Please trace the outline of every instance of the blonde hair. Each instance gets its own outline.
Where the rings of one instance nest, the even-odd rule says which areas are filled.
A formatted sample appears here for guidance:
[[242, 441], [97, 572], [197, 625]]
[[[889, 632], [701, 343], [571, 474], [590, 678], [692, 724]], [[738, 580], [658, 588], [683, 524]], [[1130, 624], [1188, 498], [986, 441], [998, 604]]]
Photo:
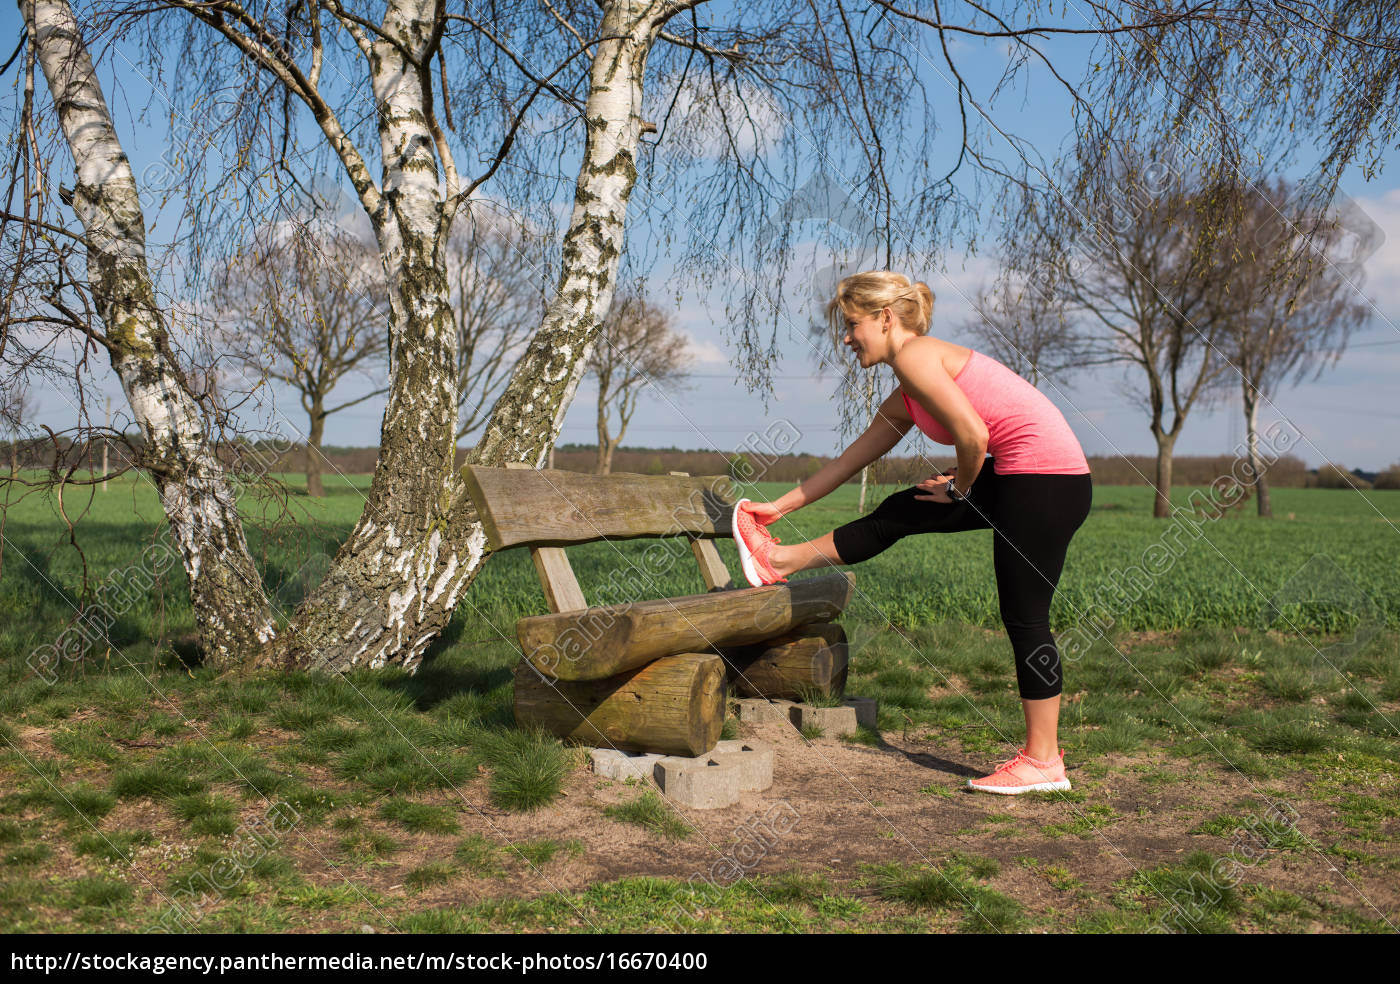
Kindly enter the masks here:
[[845, 277], [838, 284], [835, 295], [827, 306], [827, 317], [838, 338], [846, 332], [845, 318], [867, 315], [889, 306], [902, 325], [919, 335], [926, 335], [929, 330], [934, 303], [934, 294], [924, 282], [911, 282], [905, 275], [888, 271], [868, 271]]

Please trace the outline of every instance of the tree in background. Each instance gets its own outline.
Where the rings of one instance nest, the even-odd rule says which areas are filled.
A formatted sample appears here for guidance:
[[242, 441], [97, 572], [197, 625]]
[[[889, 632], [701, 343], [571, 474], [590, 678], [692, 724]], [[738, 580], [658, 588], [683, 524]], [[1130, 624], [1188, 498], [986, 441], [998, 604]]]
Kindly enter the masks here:
[[[684, 386], [686, 374], [693, 362], [685, 336], [674, 330], [671, 315], [639, 295], [629, 294], [618, 299], [604, 324], [599, 342], [590, 353], [588, 368], [598, 385], [597, 404], [598, 450], [596, 468], [597, 474], [608, 474], [611, 469], [613, 453], [625, 434], [644, 388], [657, 392]], [[610, 415], [615, 408], [618, 419], [617, 431], [611, 432]]]
[[1375, 490], [1393, 490], [1400, 489], [1400, 463], [1396, 463], [1379, 473], [1372, 485]]
[[1259, 451], [1257, 418], [1260, 400], [1268, 400], [1279, 387], [1317, 378], [1340, 359], [1351, 334], [1366, 321], [1368, 305], [1353, 277], [1360, 274], [1339, 265], [1334, 250], [1344, 236], [1334, 216], [1323, 222], [1305, 221], [1301, 227], [1288, 220], [1287, 201], [1294, 196], [1295, 188], [1280, 181], [1240, 190], [1242, 216], [1237, 235], [1231, 237], [1229, 292], [1236, 310], [1227, 324], [1226, 348], [1241, 385], [1250, 462], [1260, 517], [1272, 517], [1266, 466]]
[[1216, 397], [1228, 365], [1219, 343], [1230, 313], [1217, 216], [1229, 194], [1227, 189], [1206, 184], [1182, 170], [1133, 152], [1119, 159], [1120, 178], [1111, 196], [1088, 196], [1084, 199], [1044, 196], [1025, 212], [1032, 233], [1011, 268], [1041, 294], [1048, 306], [1061, 305], [1087, 320], [1080, 348], [1084, 362], [1126, 366], [1130, 374], [1123, 395], [1144, 407], [1157, 450], [1153, 515], [1160, 518], [1170, 517], [1173, 449], [1192, 410]]
[[279, 228], [268, 229], [213, 277], [208, 301], [215, 319], [217, 333], [231, 359], [257, 379], [266, 378], [283, 383], [297, 394], [310, 422], [305, 436], [307, 495], [324, 497], [321, 448], [328, 416], [386, 393], [387, 386], [380, 384], [348, 400], [330, 405], [330, 394], [352, 374], [383, 381], [387, 344], [387, 291], [377, 253], [349, 232], [334, 228]]
[[546, 303], [545, 281], [537, 275], [530, 258], [542, 248], [522, 225], [483, 208], [465, 217], [463, 223], [455, 227], [447, 242], [447, 273], [453, 318], [458, 336], [458, 404], [457, 437], [459, 441], [481, 430], [542, 317]]
[[34, 407], [33, 401], [27, 389], [22, 386], [8, 386], [0, 389], [0, 432], [6, 436], [9, 454], [9, 474], [12, 479], [18, 472], [18, 451], [22, 438], [26, 432]]
[[1372, 487], [1371, 483], [1343, 466], [1329, 462], [1321, 465], [1317, 470], [1315, 481], [1316, 487], [1326, 489], [1368, 489]]

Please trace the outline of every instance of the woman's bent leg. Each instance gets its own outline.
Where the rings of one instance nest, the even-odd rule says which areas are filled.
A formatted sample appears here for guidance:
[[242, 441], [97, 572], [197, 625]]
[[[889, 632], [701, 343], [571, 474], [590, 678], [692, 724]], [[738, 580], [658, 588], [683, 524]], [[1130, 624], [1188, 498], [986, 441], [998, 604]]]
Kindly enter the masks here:
[[856, 564], [876, 556], [904, 537], [920, 533], [941, 532], [960, 532], [989, 528], [997, 497], [998, 480], [989, 459], [970, 490], [971, 502], [942, 503], [924, 498], [928, 493], [917, 486], [889, 495], [873, 512], [831, 531], [833, 545], [843, 564]]

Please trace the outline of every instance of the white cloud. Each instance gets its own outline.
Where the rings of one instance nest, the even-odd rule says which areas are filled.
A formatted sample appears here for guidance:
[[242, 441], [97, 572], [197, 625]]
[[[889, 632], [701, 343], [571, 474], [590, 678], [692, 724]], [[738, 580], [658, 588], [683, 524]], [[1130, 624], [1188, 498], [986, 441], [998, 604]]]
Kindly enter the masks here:
[[1364, 282], [1359, 285], [1362, 293], [1375, 300], [1376, 310], [1372, 317], [1381, 323], [1389, 322], [1391, 326], [1400, 324], [1400, 189], [1393, 189], [1376, 198], [1358, 197], [1353, 200], [1359, 209], [1380, 227], [1385, 237], [1378, 250], [1363, 262]]
[[726, 366], [729, 362], [729, 356], [716, 345], [708, 340], [698, 339], [686, 333], [682, 332], [687, 337], [687, 347], [697, 366]]
[[[668, 124], [667, 143], [674, 142], [700, 156], [716, 158], [729, 151], [729, 139], [724, 132], [727, 125], [732, 134], [735, 150], [744, 158], [763, 155], [780, 140], [786, 128], [787, 117], [768, 93], [746, 82], [740, 82], [738, 91], [728, 85], [717, 92], [708, 83], [708, 76], [697, 77], [691, 74], [676, 95]], [[672, 84], [654, 86], [663, 98], [662, 107], [670, 105]]]

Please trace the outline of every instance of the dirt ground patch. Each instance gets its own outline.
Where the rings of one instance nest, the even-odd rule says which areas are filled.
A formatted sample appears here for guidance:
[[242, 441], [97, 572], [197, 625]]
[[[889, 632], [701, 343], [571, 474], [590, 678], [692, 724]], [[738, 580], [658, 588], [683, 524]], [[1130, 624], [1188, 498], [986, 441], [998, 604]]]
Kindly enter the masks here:
[[[514, 814], [491, 808], [482, 781], [461, 789], [463, 835], [480, 834], [503, 847], [547, 839], [580, 841], [583, 849], [535, 866], [512, 859], [513, 877], [454, 882], [414, 896], [414, 907], [459, 905], [488, 897], [529, 897], [552, 891], [578, 892], [597, 882], [642, 875], [728, 884], [737, 878], [794, 871], [824, 875], [859, 897], [863, 863], [940, 864], [956, 852], [999, 862], [990, 886], [1020, 901], [1030, 912], [1051, 910], [1071, 917], [1105, 907], [1121, 880], [1200, 850], [1240, 858], [1239, 880], [1330, 900], [1368, 918], [1400, 923], [1400, 880], [1394, 876], [1395, 851], [1390, 845], [1364, 844], [1365, 851], [1393, 863], [1360, 867], [1324, 851], [1339, 843], [1351, 843], [1329, 805], [1312, 797], [1305, 774], [1260, 783], [1206, 764], [1163, 755], [1105, 756], [1090, 770], [1069, 762], [1074, 791], [1068, 796], [1002, 797], [964, 791], [965, 781], [995, 765], [947, 750], [928, 740], [891, 734], [876, 748], [827, 739], [808, 741], [787, 725], [745, 725], [742, 734], [770, 742], [775, 749], [774, 784], [765, 792], [744, 794], [738, 803], [722, 810], [674, 810], [693, 831], [680, 840], [604, 816], [603, 808], [641, 796], [640, 787], [598, 777], [585, 767], [569, 775], [562, 798], [534, 813]], [[1314, 846], [1275, 850], [1247, 833], [1188, 833], [1202, 823], [1224, 815], [1262, 814], [1268, 801], [1297, 812], [1296, 828]], [[450, 838], [420, 836], [370, 881], [393, 895], [409, 867], [442, 854]]]

